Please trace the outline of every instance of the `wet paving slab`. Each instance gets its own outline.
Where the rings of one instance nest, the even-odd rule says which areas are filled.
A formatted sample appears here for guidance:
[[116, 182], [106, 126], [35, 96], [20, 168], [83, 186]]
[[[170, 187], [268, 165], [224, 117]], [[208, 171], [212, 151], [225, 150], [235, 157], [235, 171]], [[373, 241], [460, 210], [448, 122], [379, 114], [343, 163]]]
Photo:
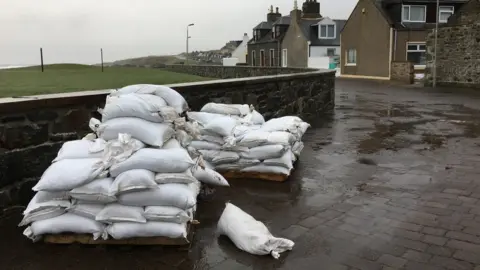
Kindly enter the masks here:
[[[480, 261], [480, 94], [456, 89], [437, 90], [393, 85], [386, 83], [338, 79], [336, 89], [336, 107], [333, 114], [318, 120], [305, 136], [305, 149], [290, 180], [284, 183], [277, 183], [242, 180], [231, 182], [232, 188], [226, 189], [220, 188], [199, 203], [195, 236], [191, 249], [187, 251], [158, 247], [127, 247], [33, 244], [22, 236], [22, 229], [16, 226], [20, 220], [20, 210], [0, 220], [0, 269], [248, 269], [479, 269]], [[295, 241], [294, 249], [275, 260], [268, 256], [258, 257], [240, 251], [226, 238], [216, 236], [216, 224], [228, 200], [266, 224], [274, 235], [286, 237]]]

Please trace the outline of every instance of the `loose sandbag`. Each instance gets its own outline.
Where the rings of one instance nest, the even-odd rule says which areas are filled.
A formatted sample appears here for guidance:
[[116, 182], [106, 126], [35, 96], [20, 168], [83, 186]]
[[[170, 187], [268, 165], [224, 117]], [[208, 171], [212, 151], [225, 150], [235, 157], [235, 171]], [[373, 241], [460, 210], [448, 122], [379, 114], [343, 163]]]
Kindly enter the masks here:
[[200, 166], [194, 166], [196, 167], [192, 168], [193, 175], [197, 180], [206, 184], [220, 186], [229, 186], [229, 184], [225, 178], [222, 175], [215, 171], [207, 167], [203, 168]]
[[97, 177], [105, 170], [101, 159], [95, 158], [89, 158], [87, 159], [67, 159], [61, 160], [50, 165], [50, 166], [43, 174], [40, 180], [33, 188], [34, 191], [66, 191], [83, 185], [90, 182]]
[[197, 180], [192, 174], [191, 170], [189, 168], [188, 170], [182, 173], [158, 173], [155, 175], [155, 179], [154, 179], [157, 184], [167, 184], [172, 183], [185, 184], [189, 184], [197, 181]]
[[94, 158], [101, 158], [103, 154], [103, 148], [98, 149], [98, 146], [95, 152], [91, 150], [97, 143], [99, 141], [104, 144], [105, 141], [96, 139], [92, 141], [90, 140], [81, 140], [76, 140], [65, 142], [62, 146], [58, 153], [56, 158], [51, 162], [54, 162], [65, 159], [71, 159]]
[[183, 209], [188, 209], [192, 207], [196, 204], [196, 195], [188, 185], [182, 184], [178, 184], [174, 183], [172, 184], [165, 184], [159, 185], [157, 189], [154, 189], [123, 194], [119, 196], [119, 203], [124, 205], [135, 206], [171, 206]]
[[86, 201], [94, 203], [110, 203], [116, 201], [115, 195], [110, 193], [110, 187], [115, 179], [111, 178], [103, 178], [101, 179], [97, 179], [87, 184], [74, 189], [69, 192], [70, 196], [75, 199], [83, 201]]
[[219, 117], [214, 119], [205, 125], [203, 129], [211, 133], [216, 134], [217, 134], [224, 137], [232, 135], [235, 127], [239, 125], [239, 121], [231, 117], [225, 116], [221, 117]]
[[291, 150], [287, 150], [280, 158], [271, 159], [267, 159], [263, 161], [263, 164], [266, 166], [272, 166], [283, 167], [290, 170], [294, 167], [293, 166], [294, 155]]
[[128, 206], [115, 203], [104, 206], [105, 207], [96, 215], [95, 220], [106, 223], [125, 222], [133, 222], [144, 223], [147, 221], [143, 215], [144, 211], [143, 207]]
[[173, 107], [169, 107], [163, 98], [154, 95], [144, 94], [128, 94], [114, 97], [110, 97], [103, 110], [101, 110], [102, 118], [103, 122], [116, 118], [129, 117], [137, 117], [152, 122], [160, 123], [165, 122], [171, 122], [180, 116], [178, 114]]
[[176, 91], [166, 86], [161, 85], [143, 84], [133, 85], [127, 86], [112, 92], [110, 96], [115, 96], [127, 94], [131, 93], [144, 94], [152, 94], [158, 96], [162, 98], [166, 101], [168, 105], [174, 108], [178, 114], [180, 114], [188, 109], [188, 105], [185, 99]]
[[82, 234], [93, 234], [93, 237], [95, 240], [101, 237], [106, 240], [108, 235], [107, 236], [104, 225], [98, 222], [85, 217], [80, 216], [69, 213], [64, 213], [66, 214], [48, 219], [33, 222], [30, 226], [26, 228], [23, 234], [27, 237], [35, 241], [39, 240], [42, 235], [49, 234], [73, 233]]
[[250, 172], [269, 173], [279, 174], [288, 175], [286, 176], [290, 175], [290, 172], [291, 170], [284, 167], [278, 166], [269, 166], [262, 163], [258, 165], [247, 167], [241, 170], [243, 172]]
[[281, 157], [287, 149], [285, 146], [281, 145], [263, 145], [256, 147], [250, 148], [249, 152], [244, 152], [240, 153], [240, 156], [244, 158], [251, 159], [255, 159], [262, 160], [276, 158]]
[[277, 260], [280, 256], [279, 254], [292, 249], [294, 245], [293, 241], [287, 239], [274, 237], [269, 231], [267, 227], [261, 222], [256, 220], [250, 215], [246, 213], [239, 208], [232, 204], [227, 203], [218, 223], [217, 228], [219, 234], [224, 235], [230, 238], [237, 248], [255, 255], [267, 255], [269, 254]]
[[67, 212], [80, 216], [82, 216], [90, 219], [95, 220], [96, 216], [104, 209], [105, 205], [103, 204], [95, 204], [82, 202], [78, 202], [73, 205], [67, 209]]
[[144, 215], [148, 221], [154, 221], [171, 222], [180, 224], [185, 223], [192, 220], [191, 215], [186, 211], [182, 209], [174, 207], [166, 206], [149, 206], [145, 208]]
[[158, 188], [155, 179], [155, 173], [151, 171], [143, 169], [134, 169], [122, 173], [117, 176], [111, 185], [109, 190], [110, 194], [118, 196], [119, 194], [127, 192], [131, 192], [149, 189]]
[[186, 224], [180, 224], [168, 222], [163, 222], [151, 221], [146, 223], [135, 223], [129, 222], [115, 223], [107, 227], [106, 231], [115, 239], [121, 239], [137, 237], [165, 237], [174, 239], [179, 238], [186, 238], [187, 234], [186, 228]]
[[105, 140], [112, 140], [118, 138], [118, 135], [122, 133], [130, 134], [134, 138], [139, 140], [149, 145], [157, 147], [162, 147], [164, 143], [174, 136], [175, 132], [171, 126], [171, 125], [164, 123], [154, 123], [139, 118], [129, 117], [124, 117], [122, 118], [116, 118], [100, 124], [96, 123], [95, 119], [92, 119], [90, 126], [92, 126], [99, 137]]
[[250, 113], [250, 108], [248, 105], [244, 104], [231, 104], [211, 103], [207, 103], [202, 107], [201, 112], [213, 113], [227, 115], [235, 115], [242, 116], [247, 114]]
[[110, 174], [114, 177], [118, 176], [121, 173], [129, 170], [138, 169], [143, 169], [158, 173], [183, 173], [195, 163], [193, 161], [185, 149], [157, 149], [145, 148], [138, 151], [125, 161], [114, 165], [110, 169]]

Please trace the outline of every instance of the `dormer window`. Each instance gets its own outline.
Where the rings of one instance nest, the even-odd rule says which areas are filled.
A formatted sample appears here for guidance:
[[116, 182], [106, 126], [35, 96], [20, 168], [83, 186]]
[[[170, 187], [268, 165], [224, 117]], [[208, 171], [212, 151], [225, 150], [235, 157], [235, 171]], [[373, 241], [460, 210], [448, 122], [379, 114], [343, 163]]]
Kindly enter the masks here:
[[426, 6], [422, 5], [403, 5], [402, 10], [402, 22], [419, 22], [423, 23], [426, 22]]
[[335, 37], [335, 25], [333, 24], [326, 24], [324, 25], [320, 25], [319, 28], [319, 38], [324, 39], [334, 39]]

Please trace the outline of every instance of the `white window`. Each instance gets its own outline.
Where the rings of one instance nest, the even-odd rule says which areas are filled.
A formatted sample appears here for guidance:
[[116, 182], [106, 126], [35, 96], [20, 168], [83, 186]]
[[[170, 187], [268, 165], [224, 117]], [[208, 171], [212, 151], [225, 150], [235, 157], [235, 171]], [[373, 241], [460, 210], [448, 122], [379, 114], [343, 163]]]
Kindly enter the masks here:
[[356, 49], [348, 49], [346, 52], [346, 65], [352, 65], [352, 66], [356, 65], [357, 61], [356, 53]]
[[439, 9], [439, 22], [441, 23], [445, 23], [447, 22], [449, 17], [454, 13], [454, 7], [452, 6], [440, 6]]
[[425, 43], [407, 43], [407, 61], [411, 62], [415, 65], [418, 66], [422, 66], [426, 64], [426, 47]]
[[426, 22], [426, 6], [414, 5], [403, 5], [402, 12], [402, 21], [405, 22]]
[[282, 52], [282, 67], [287, 67], [288, 62], [287, 61], [287, 49], [283, 49]]
[[335, 37], [335, 25], [333, 24], [329, 25], [320, 25], [320, 33], [319, 37], [323, 39], [334, 39]]

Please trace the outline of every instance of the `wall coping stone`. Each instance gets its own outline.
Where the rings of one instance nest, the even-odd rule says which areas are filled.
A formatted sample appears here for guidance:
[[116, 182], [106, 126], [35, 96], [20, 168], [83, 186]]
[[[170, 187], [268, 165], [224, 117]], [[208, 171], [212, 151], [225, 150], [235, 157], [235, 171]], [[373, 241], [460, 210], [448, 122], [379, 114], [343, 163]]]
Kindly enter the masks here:
[[[43, 108], [62, 106], [77, 105], [85, 102], [92, 103], [92, 99], [104, 100], [105, 96], [109, 94], [114, 89], [104, 89], [102, 90], [97, 90], [73, 92], [41, 95], [0, 98], [0, 113], [8, 113], [22, 111], [35, 110]], [[208, 85], [209, 89], [230, 86], [252, 85], [270, 81], [287, 81], [293, 78], [306, 78], [315, 75], [334, 73], [336, 71], [323, 69], [324, 70], [314, 70], [310, 72], [306, 72], [289, 74], [283, 74], [263, 76], [213, 80], [196, 82], [182, 83], [165, 85], [174, 89], [181, 88], [180, 92], [193, 88], [197, 90], [199, 86]], [[236, 66], [233, 68], [239, 68]]]

